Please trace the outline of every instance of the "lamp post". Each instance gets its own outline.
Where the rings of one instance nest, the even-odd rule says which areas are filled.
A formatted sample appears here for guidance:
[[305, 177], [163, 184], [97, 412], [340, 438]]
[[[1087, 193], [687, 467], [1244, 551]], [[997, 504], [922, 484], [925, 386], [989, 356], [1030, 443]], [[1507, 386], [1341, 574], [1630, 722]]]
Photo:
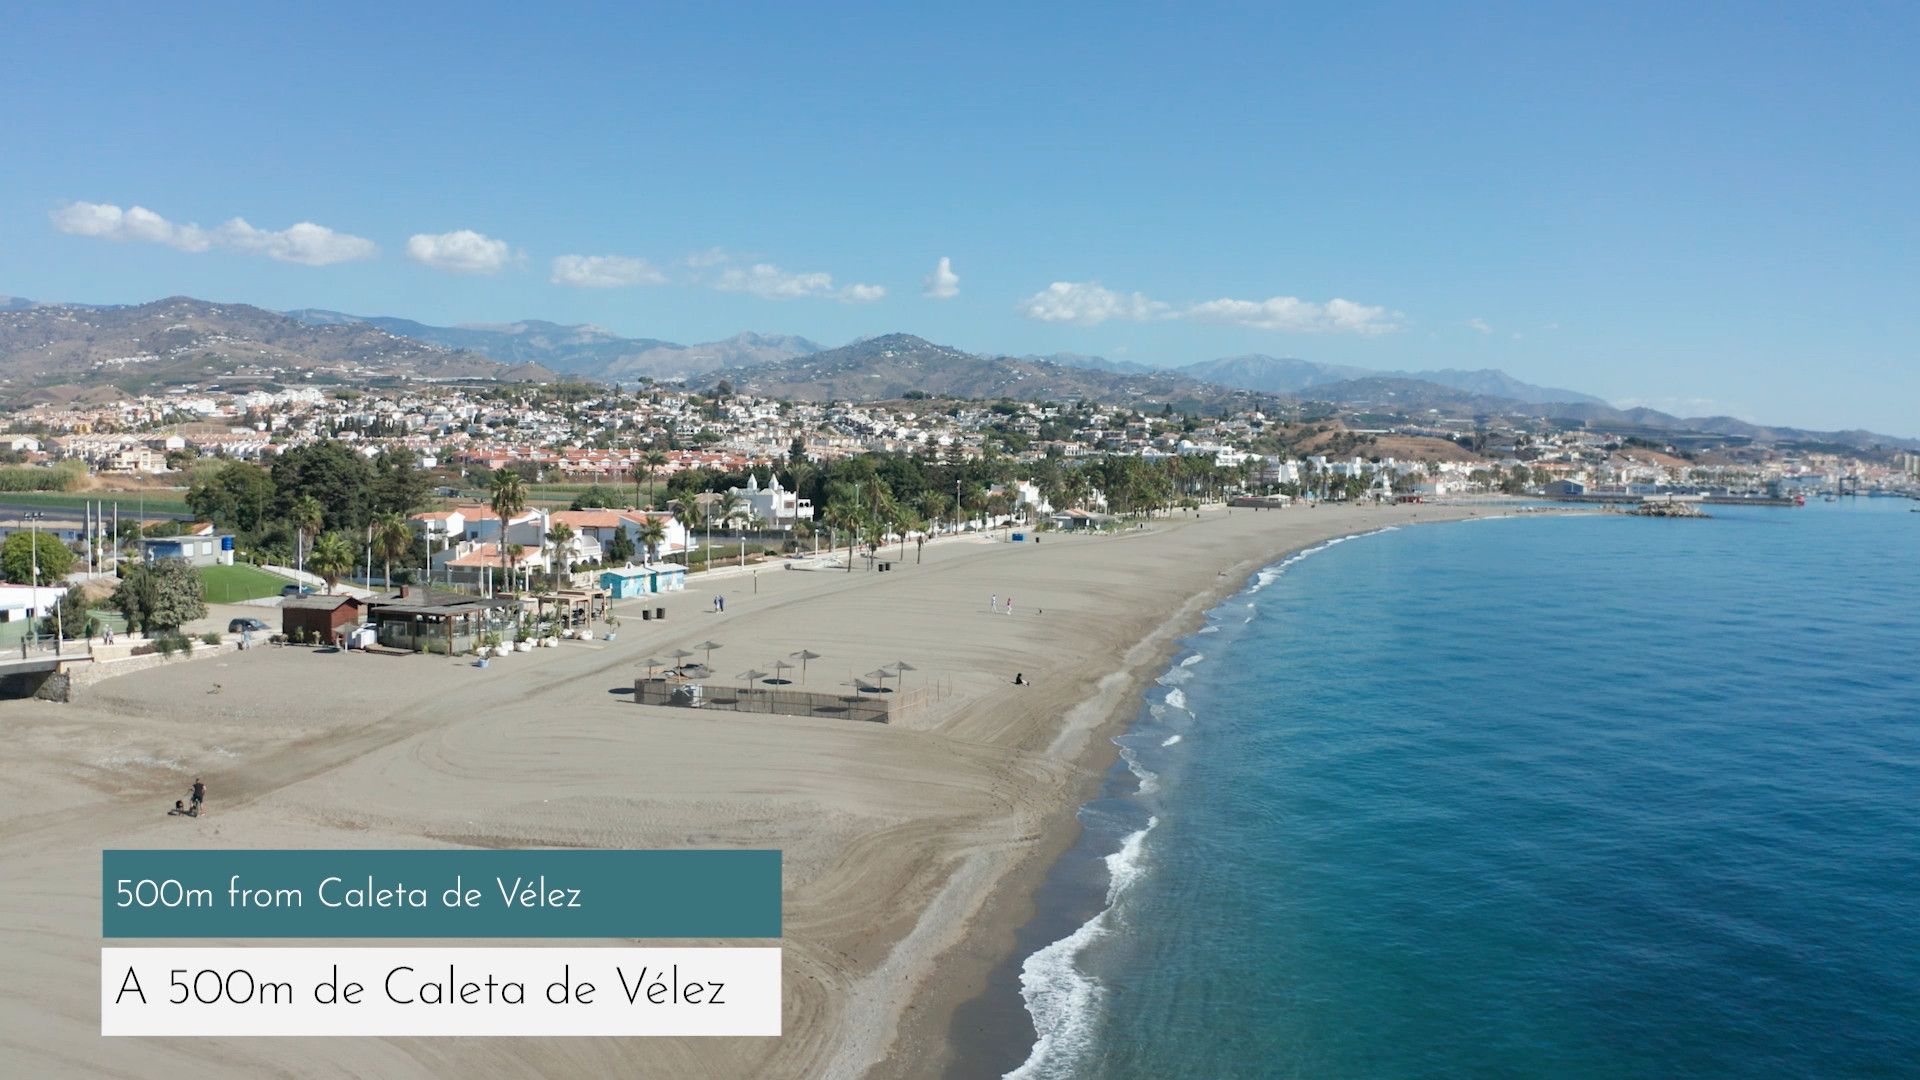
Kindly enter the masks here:
[[30, 556], [31, 562], [30, 583], [32, 590], [31, 608], [34, 614], [30, 621], [30, 631], [35, 651], [39, 649], [38, 620], [41, 615], [38, 593], [37, 524], [44, 516], [42, 512], [33, 511], [26, 514], [30, 529]]

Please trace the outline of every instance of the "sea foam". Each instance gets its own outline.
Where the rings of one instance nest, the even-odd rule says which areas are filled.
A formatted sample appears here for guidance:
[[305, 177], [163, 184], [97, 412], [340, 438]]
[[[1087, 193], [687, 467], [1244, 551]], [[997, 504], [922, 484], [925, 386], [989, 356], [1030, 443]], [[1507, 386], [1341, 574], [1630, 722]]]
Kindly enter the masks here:
[[1108, 933], [1117, 900], [1139, 877], [1143, 869], [1144, 840], [1158, 820], [1151, 817], [1145, 827], [1126, 836], [1119, 849], [1105, 858], [1109, 879], [1105, 908], [1071, 934], [1032, 954], [1021, 966], [1021, 994], [1033, 1021], [1038, 1037], [1025, 1063], [1006, 1075], [1006, 1080], [1051, 1080], [1069, 1077], [1093, 1045], [1094, 1027], [1106, 989], [1079, 968], [1078, 959], [1089, 945]]

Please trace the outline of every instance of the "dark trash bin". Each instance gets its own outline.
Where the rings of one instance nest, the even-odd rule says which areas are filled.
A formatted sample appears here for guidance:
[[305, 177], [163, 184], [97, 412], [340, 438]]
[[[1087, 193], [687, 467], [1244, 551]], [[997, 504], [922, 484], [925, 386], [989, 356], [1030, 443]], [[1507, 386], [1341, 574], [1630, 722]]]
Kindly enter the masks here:
[[665, 610], [663, 606], [654, 608], [654, 619], [664, 621], [665, 617]]
[[642, 615], [643, 621], [652, 621], [653, 617], [653, 611], [646, 609], [642, 609]]

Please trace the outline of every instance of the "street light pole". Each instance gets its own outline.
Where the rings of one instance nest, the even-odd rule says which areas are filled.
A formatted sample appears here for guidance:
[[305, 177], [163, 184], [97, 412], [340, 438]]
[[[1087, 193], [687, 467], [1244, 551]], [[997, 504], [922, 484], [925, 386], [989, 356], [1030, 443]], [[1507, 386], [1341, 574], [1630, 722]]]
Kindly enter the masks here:
[[30, 528], [30, 553], [31, 565], [30, 582], [32, 589], [31, 607], [34, 614], [30, 621], [30, 629], [34, 650], [39, 650], [38, 619], [42, 615], [38, 599], [38, 579], [39, 571], [37, 557], [37, 523], [43, 516], [42, 512], [34, 511], [26, 515]]

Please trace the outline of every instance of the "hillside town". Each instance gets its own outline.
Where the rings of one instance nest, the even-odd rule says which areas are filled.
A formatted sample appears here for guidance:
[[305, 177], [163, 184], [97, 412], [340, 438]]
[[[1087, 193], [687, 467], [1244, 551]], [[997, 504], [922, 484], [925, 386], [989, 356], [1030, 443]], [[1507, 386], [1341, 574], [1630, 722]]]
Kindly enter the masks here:
[[301, 387], [226, 393], [214, 386], [80, 404], [38, 404], [14, 410], [0, 422], [0, 451], [14, 464], [45, 465], [77, 459], [95, 476], [177, 480], [206, 458], [268, 462], [287, 450], [320, 441], [341, 441], [369, 458], [385, 450], [405, 454], [421, 469], [467, 479], [508, 467], [533, 484], [627, 483], [652, 453], [665, 454], [652, 473], [662, 479], [690, 469], [737, 472], [803, 457], [819, 463], [867, 453], [1071, 462], [1114, 454], [1143, 460], [1201, 456], [1220, 468], [1244, 470], [1249, 490], [1297, 486], [1316, 473], [1338, 478], [1390, 476], [1400, 489], [1438, 496], [1508, 489], [1515, 468], [1526, 469], [1528, 490], [1555, 479], [1599, 489], [1710, 486], [1744, 490], [1901, 490], [1920, 477], [1920, 455], [1897, 452], [1880, 461], [1834, 448], [1753, 446], [1738, 439], [1663, 441], [1617, 431], [1489, 427], [1445, 416], [1370, 427], [1369, 418], [1280, 416], [1256, 411], [1222, 416], [1183, 415], [1092, 403], [933, 401], [817, 404], [731, 394], [724, 384], [713, 394], [665, 387], [634, 394], [606, 387], [415, 384], [392, 389]]

